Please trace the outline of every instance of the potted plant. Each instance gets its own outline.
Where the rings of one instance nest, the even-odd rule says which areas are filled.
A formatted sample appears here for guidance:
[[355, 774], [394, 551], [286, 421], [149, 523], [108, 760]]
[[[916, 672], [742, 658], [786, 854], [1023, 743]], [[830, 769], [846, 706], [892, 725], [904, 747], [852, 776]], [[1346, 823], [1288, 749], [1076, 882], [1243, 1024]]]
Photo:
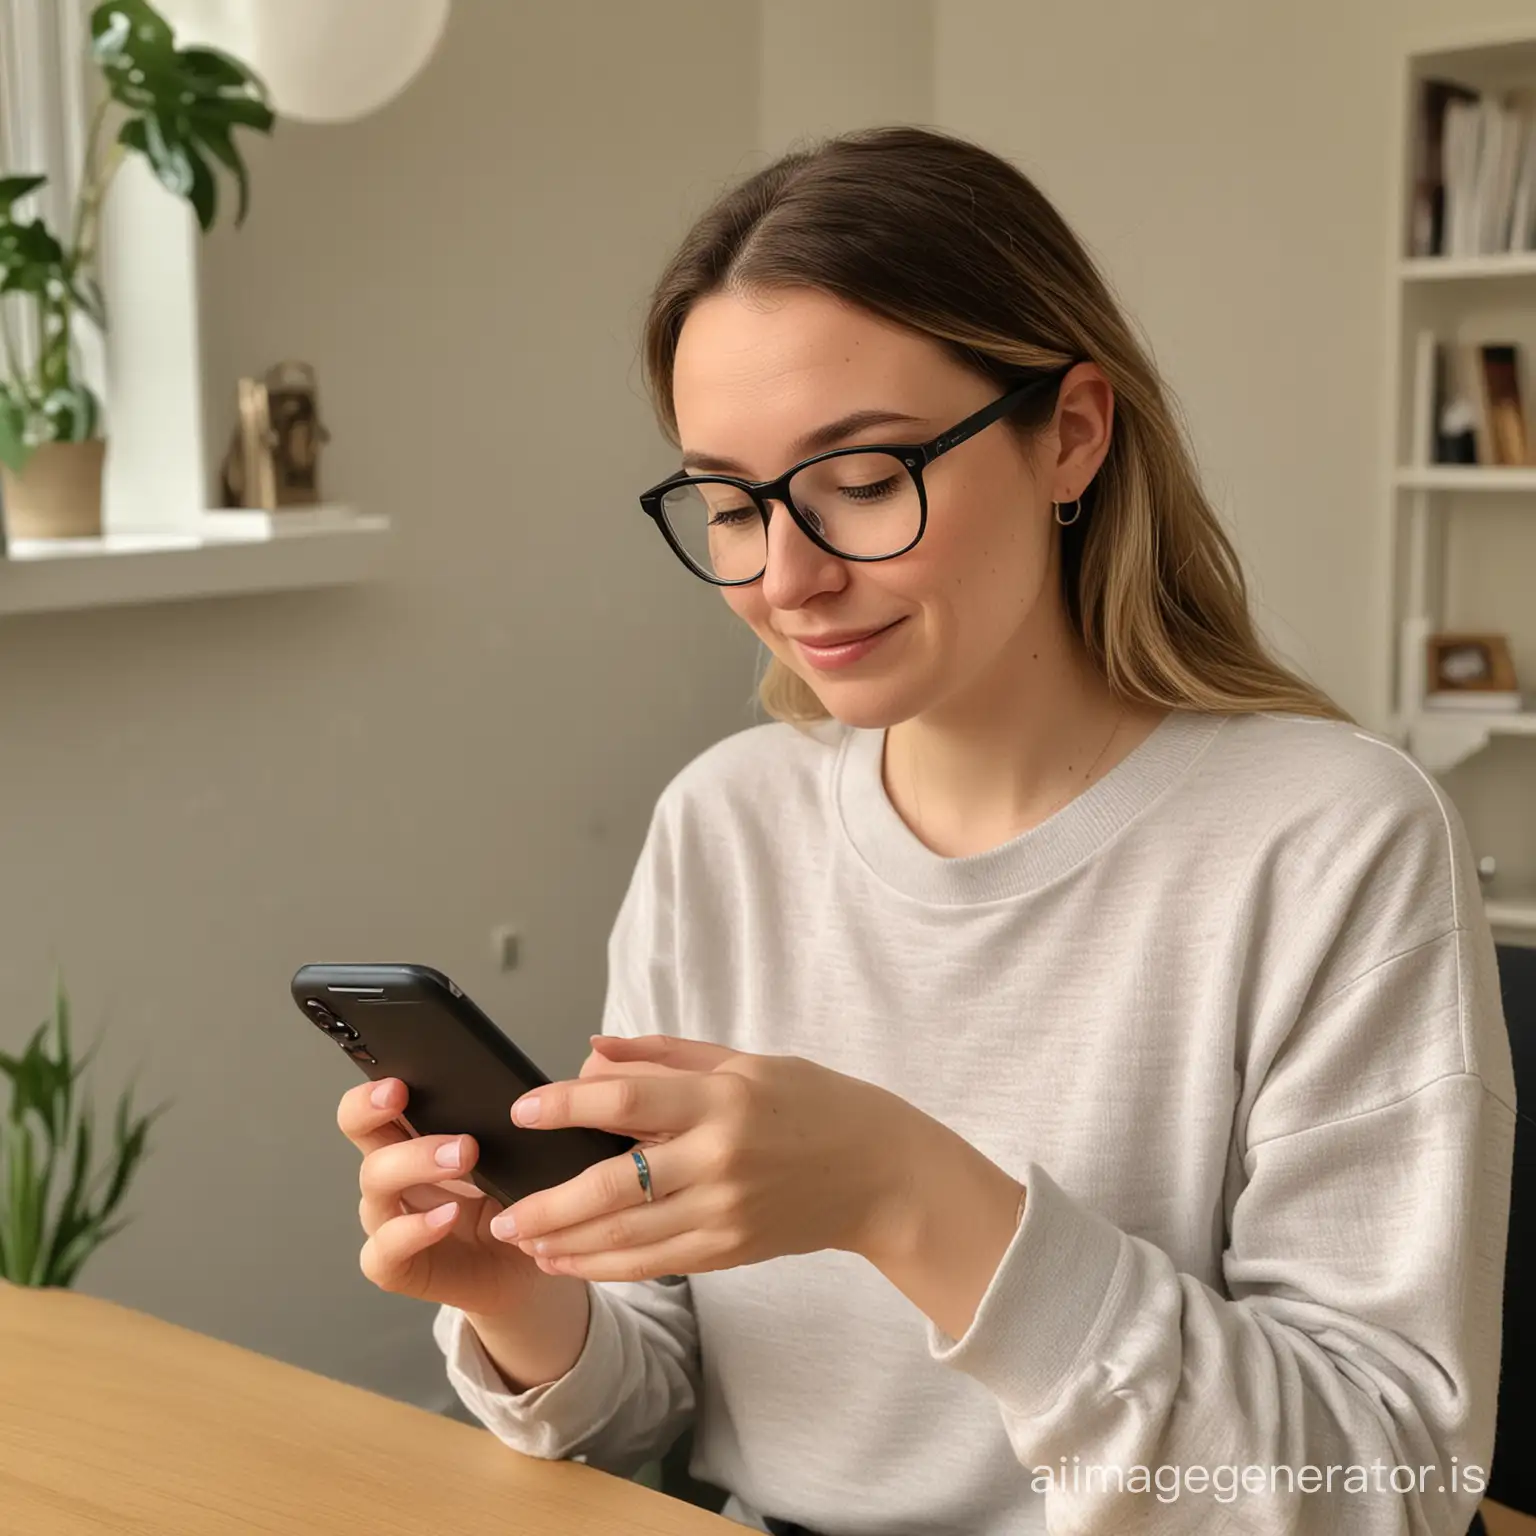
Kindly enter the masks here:
[[[102, 202], [125, 155], [142, 155], [163, 185], [189, 203], [205, 233], [218, 217], [218, 167], [233, 175], [240, 195], [235, 224], [244, 221], [249, 193], [247, 170], [234, 138], [239, 128], [268, 134], [275, 120], [262, 81], [231, 56], [210, 48], [176, 48], [172, 26], [145, 0], [105, 0], [91, 12], [92, 53], [105, 89], [91, 120], [82, 175], [68, 232], [54, 232], [41, 219], [18, 216], [16, 207], [47, 180], [39, 175], [0, 176], [0, 414], [0, 485], [8, 530], [16, 537], [59, 537], [98, 534], [101, 528], [101, 481], [104, 456], [99, 403], [80, 373], [75, 331], [83, 318], [104, 330], [107, 316], [97, 275], [97, 238]], [[24, 362], [7, 307], [19, 308], [31, 320], [32, 358]]]
[[19, 1057], [0, 1052], [0, 1078], [8, 1082], [10, 1100], [0, 1127], [0, 1279], [33, 1286], [70, 1286], [89, 1255], [125, 1224], [125, 1218], [114, 1218], [146, 1150], [149, 1127], [166, 1106], [135, 1116], [131, 1088], [117, 1100], [110, 1145], [100, 1166], [93, 1168], [93, 1150], [102, 1140], [92, 1108], [78, 1091], [80, 1078], [96, 1046], [76, 1061], [71, 1048], [69, 1003], [62, 979], [56, 976], [52, 1017], [40, 1024]]

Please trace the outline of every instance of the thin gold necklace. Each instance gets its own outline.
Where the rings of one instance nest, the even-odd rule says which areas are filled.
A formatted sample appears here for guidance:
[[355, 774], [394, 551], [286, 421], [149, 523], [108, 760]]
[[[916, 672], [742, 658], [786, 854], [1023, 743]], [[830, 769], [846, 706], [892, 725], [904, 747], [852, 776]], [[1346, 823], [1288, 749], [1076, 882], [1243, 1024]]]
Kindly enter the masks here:
[[[1083, 787], [1085, 790], [1094, 772], [1102, 761], [1124, 721], [1127, 707], [1122, 703], [1110, 732], [1099, 752], [1084, 775]], [[1069, 787], [1068, 793], [1053, 805], [1042, 820], [1047, 819], [1070, 800], [1076, 791]]]
[[[1124, 721], [1127, 706], [1122, 703], [1110, 732], [1092, 763], [1083, 775], [1083, 787], [1086, 788], [1095, 771], [1104, 758]], [[919, 786], [915, 770], [915, 756], [909, 760], [909, 777], [912, 789], [914, 809], [920, 835], [924, 824]], [[1070, 786], [1067, 793], [1051, 807], [1039, 821], [1045, 821], [1070, 800], [1078, 790]]]

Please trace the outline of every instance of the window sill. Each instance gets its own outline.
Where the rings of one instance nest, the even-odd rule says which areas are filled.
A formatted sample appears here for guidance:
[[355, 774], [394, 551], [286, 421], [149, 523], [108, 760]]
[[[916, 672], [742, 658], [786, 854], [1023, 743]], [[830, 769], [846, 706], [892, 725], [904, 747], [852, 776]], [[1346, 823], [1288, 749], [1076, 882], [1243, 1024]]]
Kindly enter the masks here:
[[7, 559], [0, 560], [0, 615], [175, 601], [245, 593], [331, 586], [366, 580], [381, 569], [390, 533], [389, 519], [340, 506], [275, 512], [242, 511], [206, 513], [199, 528], [158, 533], [110, 533], [91, 539], [12, 540]]

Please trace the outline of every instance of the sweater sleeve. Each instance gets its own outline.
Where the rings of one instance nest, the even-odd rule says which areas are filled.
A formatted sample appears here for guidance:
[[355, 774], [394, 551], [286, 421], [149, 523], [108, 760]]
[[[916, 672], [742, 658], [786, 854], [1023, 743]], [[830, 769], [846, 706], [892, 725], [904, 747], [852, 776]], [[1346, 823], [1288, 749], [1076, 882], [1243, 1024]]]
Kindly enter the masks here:
[[1046, 1500], [1050, 1531], [1180, 1536], [1242, 1531], [1250, 1536], [1447, 1536], [1464, 1532], [1479, 1500], [1493, 1445], [1515, 1108], [1493, 946], [1482, 913], [1461, 905], [1462, 922], [1360, 970], [1304, 1011], [1285, 1055], [1267, 1075], [1232, 1159], [1226, 1215], [1225, 1295], [1178, 1269], [1161, 1248], [1108, 1222], [1032, 1164], [1019, 1175], [1028, 1190], [1023, 1218], [965, 1334], [957, 1340], [928, 1323], [931, 1355], [969, 1374], [994, 1395], [1015, 1453]]
[[[700, 1374], [697, 1326], [686, 1277], [641, 1282], [589, 1282], [591, 1316], [583, 1351], [566, 1376], [519, 1393], [510, 1391], [461, 1310], [444, 1306], [434, 1320], [433, 1335], [445, 1354], [449, 1379], [464, 1405], [508, 1446], [541, 1459], [577, 1459], [624, 1477], [666, 1451], [693, 1417]], [[602, 1033], [624, 1035], [666, 1031], [671, 1018], [670, 866], [659, 816], [654, 819], [608, 943], [609, 972]]]

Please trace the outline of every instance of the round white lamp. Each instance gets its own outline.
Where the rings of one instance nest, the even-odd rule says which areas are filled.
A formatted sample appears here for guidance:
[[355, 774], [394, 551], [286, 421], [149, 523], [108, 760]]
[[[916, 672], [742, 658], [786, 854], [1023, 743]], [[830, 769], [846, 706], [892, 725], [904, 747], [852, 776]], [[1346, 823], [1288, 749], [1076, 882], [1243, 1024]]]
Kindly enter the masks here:
[[428, 62], [443, 34], [450, 0], [160, 0], [160, 8], [176, 30], [178, 45], [207, 45], [228, 51], [255, 71], [270, 89], [273, 106], [282, 116], [309, 122], [347, 122], [376, 111], [398, 95]]

